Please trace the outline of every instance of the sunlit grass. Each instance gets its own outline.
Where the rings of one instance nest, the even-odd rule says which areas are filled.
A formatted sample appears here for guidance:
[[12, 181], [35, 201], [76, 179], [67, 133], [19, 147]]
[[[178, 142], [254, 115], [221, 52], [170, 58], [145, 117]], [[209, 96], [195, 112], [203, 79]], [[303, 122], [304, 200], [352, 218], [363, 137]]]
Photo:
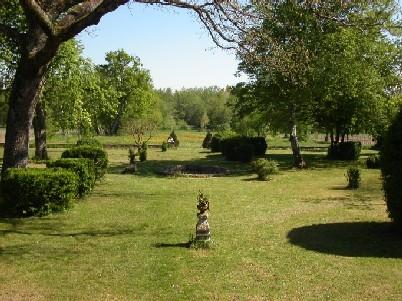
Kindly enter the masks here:
[[[225, 163], [219, 155], [206, 152], [195, 144], [184, 142], [183, 147], [165, 152], [149, 148], [149, 161], [139, 164], [140, 170], [137, 175], [122, 175], [118, 172], [128, 164], [127, 149], [108, 150], [111, 163], [110, 173], [96, 188], [93, 194], [67, 212], [43, 218], [15, 219], [0, 218], [0, 300], [399, 300], [402, 293], [402, 239], [390, 231], [381, 189], [379, 170], [362, 169], [362, 186], [355, 191], [346, 189], [345, 172], [350, 163], [326, 161], [323, 153], [304, 153], [311, 168], [300, 172], [290, 168], [292, 160], [289, 151], [270, 151], [268, 156], [280, 162], [280, 173], [267, 182], [258, 181], [247, 165]], [[183, 247], [196, 227], [196, 199], [199, 189], [207, 194], [211, 202], [210, 223], [214, 248], [207, 250], [194, 250]], [[223, 165], [231, 169], [232, 175], [218, 178], [162, 177], [155, 174], [158, 168], [174, 163]], [[62, 150], [54, 149], [50, 156], [58, 156]]]

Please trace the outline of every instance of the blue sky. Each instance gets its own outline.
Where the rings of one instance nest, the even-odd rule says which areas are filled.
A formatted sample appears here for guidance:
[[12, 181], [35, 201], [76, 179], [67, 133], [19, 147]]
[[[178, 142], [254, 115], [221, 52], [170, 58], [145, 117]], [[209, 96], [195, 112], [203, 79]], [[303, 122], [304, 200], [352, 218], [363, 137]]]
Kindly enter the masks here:
[[90, 58], [97, 64], [104, 62], [105, 52], [122, 49], [131, 54], [139, 57], [144, 67], [150, 71], [156, 88], [170, 88], [175, 89], [195, 87], [202, 87], [216, 85], [222, 87], [234, 84], [245, 79], [236, 77], [237, 62], [234, 54], [217, 48], [195, 17], [185, 10], [175, 10], [140, 4], [135, 4], [122, 7], [115, 11], [104, 16], [99, 24], [78, 35], [85, 48], [83, 55]]

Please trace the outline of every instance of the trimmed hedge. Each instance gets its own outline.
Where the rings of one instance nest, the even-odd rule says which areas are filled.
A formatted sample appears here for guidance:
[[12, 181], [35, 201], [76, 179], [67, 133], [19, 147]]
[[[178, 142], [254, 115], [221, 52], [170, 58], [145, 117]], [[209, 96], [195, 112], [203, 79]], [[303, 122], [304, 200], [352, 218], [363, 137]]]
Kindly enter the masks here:
[[380, 156], [378, 155], [370, 155], [366, 160], [366, 165], [368, 169], [379, 169], [380, 167]]
[[222, 152], [222, 146], [221, 144], [223, 139], [218, 133], [211, 138], [210, 149], [211, 147], [211, 152]]
[[211, 141], [213, 137], [212, 133], [208, 132], [206, 136], [203, 141], [202, 146], [204, 148], [208, 148], [206, 149], [210, 148], [211, 142]]
[[331, 145], [328, 149], [328, 156], [327, 154], [328, 159], [337, 160], [358, 160], [361, 150], [362, 147], [361, 142], [349, 141], [347, 142], [343, 142]]
[[356, 166], [352, 166], [354, 167], [349, 167], [347, 170], [346, 177], [348, 181], [348, 185], [347, 187], [351, 189], [356, 189], [360, 187], [361, 179], [361, 174], [360, 169]]
[[227, 160], [234, 161], [248, 162], [252, 160], [254, 156], [260, 157], [265, 155], [267, 148], [265, 138], [261, 137], [241, 137], [237, 136], [223, 139], [219, 141], [219, 145], [223, 154]]
[[103, 144], [102, 146], [101, 142], [94, 138], [84, 137], [86, 138], [79, 139], [76, 144], [78, 146], [87, 146], [103, 148]]
[[391, 219], [397, 226], [402, 231], [402, 111], [398, 113], [398, 114], [388, 130], [387, 134], [385, 135], [381, 152], [381, 167], [383, 182], [383, 187], [388, 214]]
[[106, 152], [102, 149], [97, 147], [83, 146], [76, 146], [66, 150], [62, 154], [62, 158], [87, 158], [93, 160], [95, 168], [95, 175], [96, 179], [102, 178], [106, 172], [107, 167], [108, 163], [108, 157]]
[[77, 194], [78, 177], [74, 172], [64, 169], [36, 169], [10, 168], [6, 173], [2, 179], [2, 191], [6, 206], [17, 216], [29, 216], [36, 215], [40, 216], [48, 214], [52, 212], [61, 211], [70, 207], [74, 198]]
[[96, 178], [95, 175], [95, 168], [94, 163], [91, 159], [83, 158], [63, 158], [65, 159], [60, 159], [56, 161], [50, 161], [46, 164], [48, 168], [54, 168], [58, 167], [68, 169], [76, 173], [79, 178], [78, 189], [78, 196], [81, 197], [90, 192], [94, 187]]

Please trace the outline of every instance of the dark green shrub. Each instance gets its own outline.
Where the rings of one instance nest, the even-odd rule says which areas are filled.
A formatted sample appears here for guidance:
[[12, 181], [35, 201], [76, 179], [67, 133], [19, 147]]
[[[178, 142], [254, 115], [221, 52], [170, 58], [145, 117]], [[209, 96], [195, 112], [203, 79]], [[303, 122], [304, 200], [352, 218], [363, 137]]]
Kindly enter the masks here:
[[380, 156], [378, 155], [370, 155], [366, 160], [366, 165], [368, 169], [379, 169], [380, 167]]
[[249, 162], [253, 159], [255, 152], [254, 144], [250, 144], [246, 137], [232, 137], [230, 138], [226, 138], [221, 141], [222, 152], [226, 160], [233, 161]]
[[91, 159], [83, 158], [66, 158], [64, 159], [60, 159], [56, 161], [51, 161], [47, 162], [47, 168], [56, 168], [58, 167], [68, 169], [76, 173], [79, 179], [78, 186], [78, 196], [81, 197], [90, 192], [94, 188], [95, 182], [95, 167], [93, 162]]
[[254, 172], [258, 175], [258, 179], [263, 180], [267, 180], [271, 179], [271, 175], [276, 174], [279, 172], [278, 166], [277, 162], [273, 160], [261, 159], [256, 159], [258, 160], [252, 162], [251, 166], [252, 166]]
[[212, 133], [208, 132], [206, 136], [203, 141], [202, 146], [204, 148], [210, 148], [211, 142], [213, 136]]
[[147, 151], [148, 147], [146, 143], [144, 142], [141, 146], [138, 151], [139, 156], [139, 160], [142, 162], [146, 161], [147, 159]]
[[170, 137], [171, 138], [173, 139], [174, 147], [179, 147], [180, 143], [180, 141], [178, 139], [177, 134], [176, 136], [174, 129], [170, 134], [168, 139], [168, 141]]
[[385, 199], [389, 216], [394, 223], [402, 230], [402, 111], [400, 111], [389, 128], [387, 134], [385, 135], [381, 152], [381, 167], [383, 182], [383, 188], [385, 195]]
[[103, 148], [103, 146], [97, 139], [90, 137], [85, 137], [80, 139], [79, 139], [76, 144], [78, 146], [87, 146]]
[[129, 147], [129, 154], [128, 156], [130, 164], [131, 165], [135, 164], [136, 160], [137, 152], [136, 153], [136, 148], [132, 147]]
[[267, 149], [267, 145], [266, 141], [264, 137], [245, 137], [246, 141], [254, 146], [254, 155], [258, 157], [261, 157], [265, 155]]
[[168, 148], [168, 146], [167, 142], [164, 141], [161, 146], [161, 148], [162, 152], [166, 152]]
[[83, 146], [78, 146], [65, 150], [62, 154], [62, 158], [85, 158], [92, 159], [94, 163], [95, 167], [95, 173], [96, 179], [102, 178], [106, 172], [108, 161], [107, 153], [102, 149], [97, 147]]
[[334, 160], [358, 160], [361, 150], [361, 142], [349, 141], [348, 142], [344, 142], [338, 143], [331, 145], [328, 149], [328, 158]]
[[360, 169], [357, 167], [349, 167], [347, 171], [346, 177], [348, 181], [348, 185], [347, 187], [352, 189], [356, 189], [360, 186], [361, 178], [360, 173]]
[[222, 138], [218, 133], [211, 138], [210, 149], [211, 147], [211, 152], [222, 152], [222, 148], [221, 141], [222, 143]]
[[8, 169], [2, 180], [2, 191], [4, 199], [6, 205], [15, 215], [20, 216], [45, 215], [57, 211], [61, 211], [70, 207], [74, 198], [77, 194], [78, 178], [76, 174], [72, 171], [64, 169], [13, 169]]

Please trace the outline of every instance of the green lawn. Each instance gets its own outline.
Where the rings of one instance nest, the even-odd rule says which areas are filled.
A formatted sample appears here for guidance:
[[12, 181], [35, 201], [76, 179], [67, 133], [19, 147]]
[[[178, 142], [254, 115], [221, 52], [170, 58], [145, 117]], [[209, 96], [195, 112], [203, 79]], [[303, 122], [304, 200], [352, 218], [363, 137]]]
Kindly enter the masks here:
[[[348, 164], [341, 162], [327, 162], [322, 153], [305, 153], [306, 158], [310, 165], [310, 170], [297, 171], [290, 168], [291, 158], [288, 151], [272, 151], [269, 156], [280, 162], [281, 172], [270, 182], [257, 181], [247, 165], [225, 163], [219, 155], [206, 152], [193, 143], [183, 142], [183, 147], [163, 153], [158, 149], [149, 149], [149, 161], [142, 163], [138, 175], [120, 175], [120, 171], [128, 161], [126, 149], [108, 150], [111, 163], [110, 172], [89, 197], [77, 203], [71, 211], [42, 218], [16, 219], [0, 218], [0, 300], [400, 300], [402, 295], [402, 239], [391, 232], [385, 209], [378, 170], [362, 170], [362, 187], [355, 191], [346, 189], [345, 171]], [[186, 248], [190, 233], [194, 233], [196, 218], [196, 199], [199, 189], [207, 194], [211, 201], [210, 223], [214, 247], [207, 250]], [[170, 179], [155, 175], [155, 170], [173, 162], [224, 165], [234, 172], [228, 177], [204, 178], [179, 177]], [[57, 157], [62, 150], [53, 149], [50, 156]]]

